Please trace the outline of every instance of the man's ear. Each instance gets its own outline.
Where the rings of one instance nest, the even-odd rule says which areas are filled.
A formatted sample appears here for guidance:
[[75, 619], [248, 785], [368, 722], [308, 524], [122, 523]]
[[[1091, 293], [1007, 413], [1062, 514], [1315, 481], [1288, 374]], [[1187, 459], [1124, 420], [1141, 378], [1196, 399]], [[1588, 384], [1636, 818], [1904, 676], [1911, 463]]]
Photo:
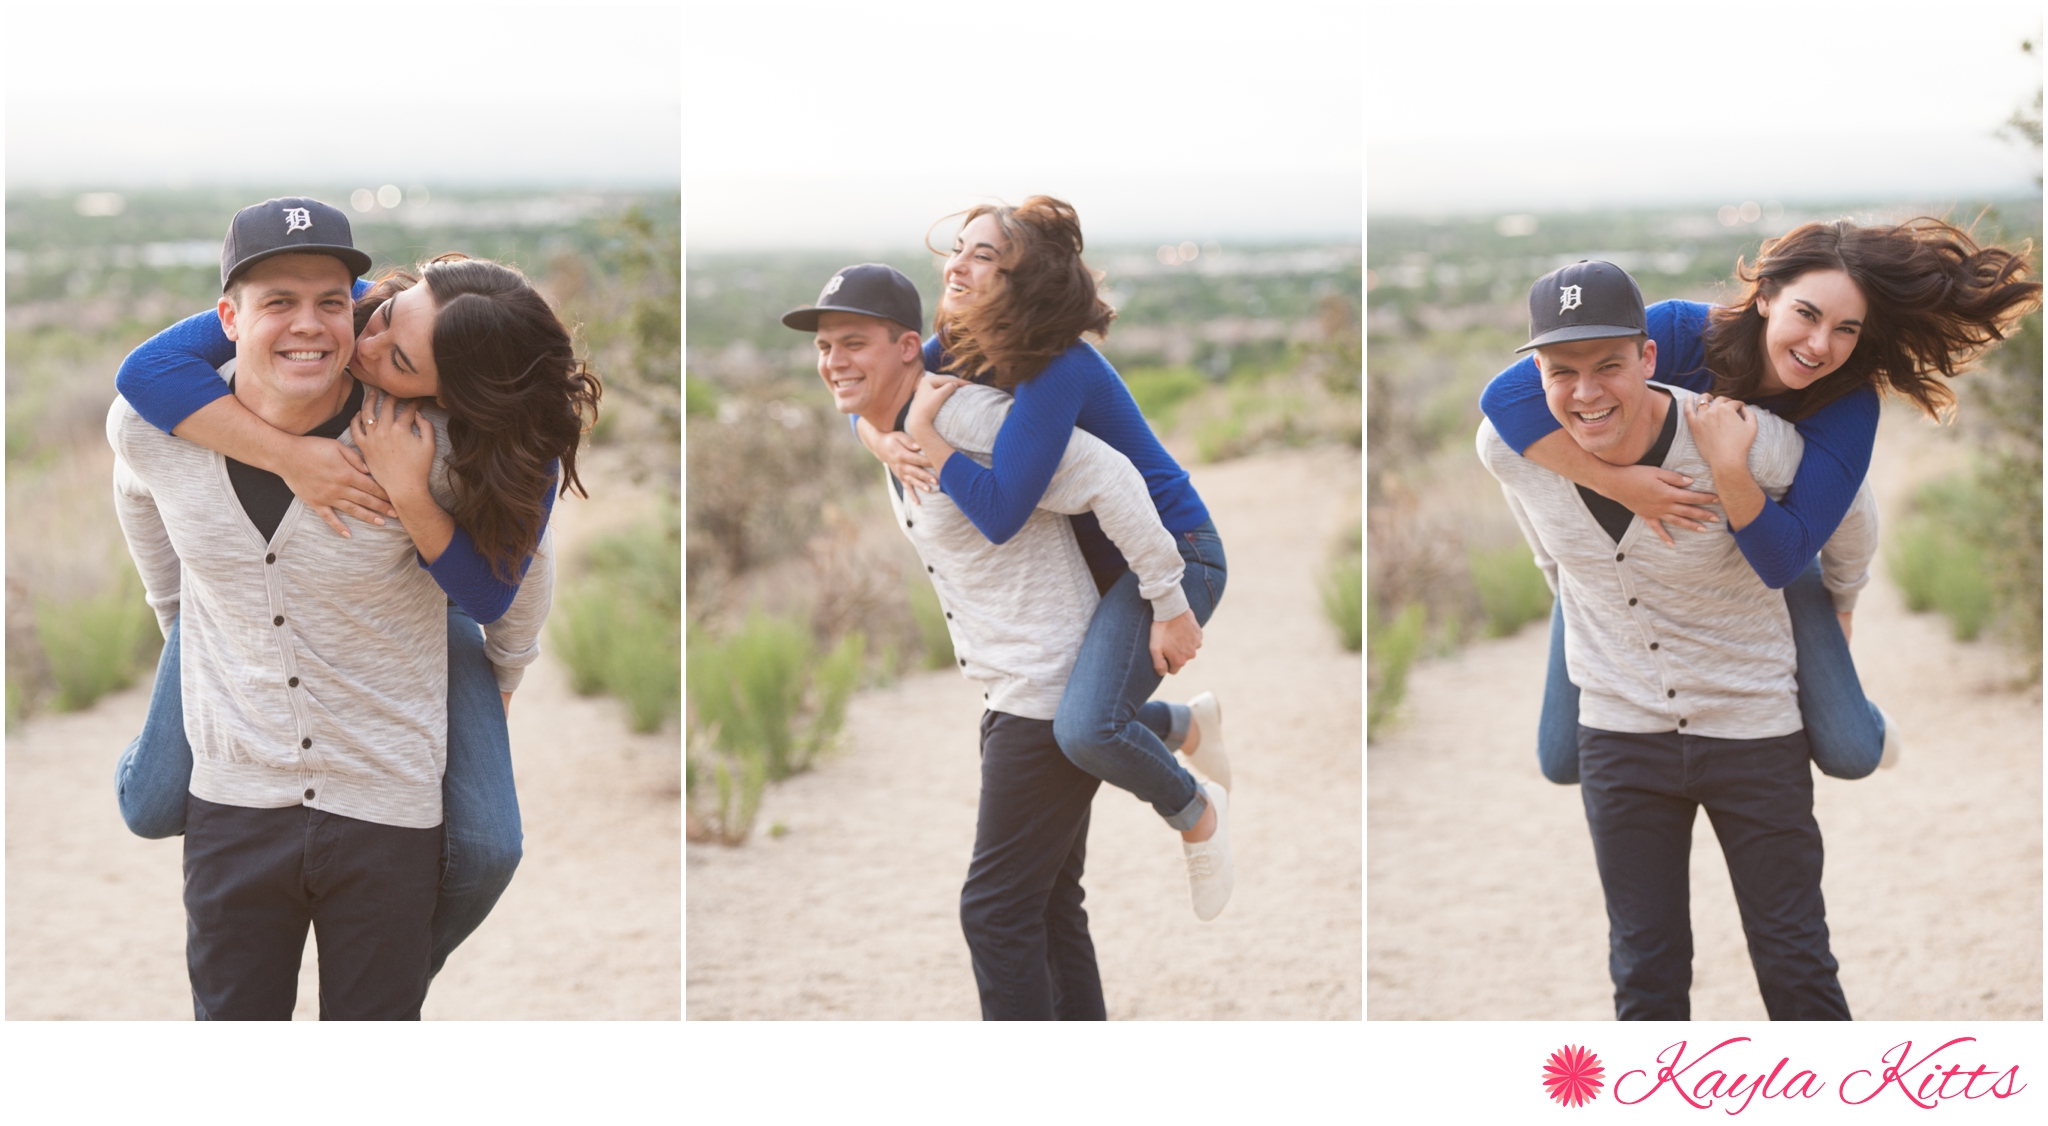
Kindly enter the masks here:
[[235, 304], [225, 293], [220, 299], [217, 306], [217, 315], [221, 323], [226, 336], [232, 341], [238, 341]]
[[906, 364], [917, 361], [921, 366], [922, 344], [919, 334], [914, 331], [906, 331], [898, 337], [900, 359]]
[[1656, 370], [1656, 343], [1654, 339], [1646, 339], [1642, 346], [1641, 358], [1647, 371], [1653, 376]]

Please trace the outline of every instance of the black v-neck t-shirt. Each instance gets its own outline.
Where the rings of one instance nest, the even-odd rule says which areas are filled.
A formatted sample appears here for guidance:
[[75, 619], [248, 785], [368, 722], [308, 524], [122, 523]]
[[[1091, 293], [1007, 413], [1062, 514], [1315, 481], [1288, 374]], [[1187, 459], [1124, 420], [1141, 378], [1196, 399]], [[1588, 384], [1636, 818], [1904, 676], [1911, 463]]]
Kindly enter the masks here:
[[[1576, 488], [1590, 511], [1617, 544], [1626, 533], [1635, 514], [1625, 506], [1581, 485]], [[1669, 393], [1653, 388], [1669, 400], [1663, 426], [1659, 436], [1642, 458], [1635, 464], [1661, 467], [1675, 438], [1676, 422], [1679, 405]]]
[[[267, 542], [271, 540], [294, 499], [294, 495], [281, 476], [241, 462], [230, 457], [226, 459], [229, 478], [245, 512]], [[309, 436], [338, 438], [347, 430], [351, 417], [362, 407], [363, 387], [358, 381], [340, 412], [308, 432]]]

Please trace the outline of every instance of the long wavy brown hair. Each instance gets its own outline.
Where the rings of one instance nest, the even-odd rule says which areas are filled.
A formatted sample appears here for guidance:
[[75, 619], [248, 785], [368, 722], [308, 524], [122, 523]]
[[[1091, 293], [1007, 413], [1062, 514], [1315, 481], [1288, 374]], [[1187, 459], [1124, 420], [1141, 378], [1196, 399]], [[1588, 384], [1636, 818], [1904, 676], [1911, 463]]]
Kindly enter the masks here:
[[561, 495], [586, 494], [577, 474], [576, 458], [582, 434], [595, 424], [602, 387], [599, 377], [575, 356], [570, 334], [547, 302], [518, 270], [493, 261], [449, 253], [420, 266], [417, 273], [389, 271], [355, 305], [357, 335], [382, 302], [424, 280], [436, 304], [432, 349], [439, 380], [439, 399], [448, 411], [449, 465], [457, 499], [453, 517], [504, 582], [518, 582], [520, 563], [538, 547], [545, 492], [558, 484], [549, 466], [559, 460]]
[[985, 215], [994, 217], [1006, 240], [996, 271], [997, 284], [964, 305], [943, 302], [933, 327], [953, 360], [948, 371], [1007, 390], [1041, 373], [1052, 359], [1077, 342], [1085, 331], [1104, 336], [1117, 314], [1098, 294], [1098, 276], [1082, 262], [1083, 239], [1076, 211], [1069, 203], [1048, 196], [1034, 195], [1015, 208], [1000, 204], [983, 204], [965, 212], [962, 227]]
[[1971, 232], [1939, 219], [1922, 216], [1896, 225], [1860, 226], [1848, 220], [1806, 224], [1762, 245], [1754, 266], [1737, 259], [1736, 274], [1743, 287], [1738, 302], [1713, 308], [1705, 342], [1705, 360], [1717, 393], [1744, 400], [1757, 397], [1766, 368], [1765, 319], [1756, 309], [1758, 299], [1772, 300], [1783, 287], [1812, 270], [1844, 271], [1866, 299], [1869, 310], [1854, 350], [1841, 367], [1796, 394], [1782, 416], [1804, 419], [1828, 403], [1867, 385], [1902, 396], [1932, 418], [1945, 419], [1954, 406], [1955, 394], [1944, 381], [1965, 372], [1989, 347], [2006, 336], [2020, 317], [2040, 307], [2041, 284], [2028, 280], [2031, 242], [2014, 249], [1978, 246]]

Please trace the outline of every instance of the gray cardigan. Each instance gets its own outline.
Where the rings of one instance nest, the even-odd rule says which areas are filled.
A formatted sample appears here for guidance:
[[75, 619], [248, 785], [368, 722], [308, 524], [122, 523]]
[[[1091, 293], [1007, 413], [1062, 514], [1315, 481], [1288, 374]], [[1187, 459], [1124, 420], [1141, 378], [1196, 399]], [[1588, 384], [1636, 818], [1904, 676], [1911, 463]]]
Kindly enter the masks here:
[[[1618, 544], [1593, 517], [1572, 482], [1514, 453], [1485, 422], [1478, 433], [1479, 456], [1499, 482], [1551, 588], [1563, 602], [1567, 664], [1571, 681], [1581, 689], [1580, 722], [1595, 729], [1636, 733], [1673, 732], [1721, 738], [1762, 738], [1789, 734], [1803, 728], [1794, 679], [1796, 654], [1783, 595], [1762, 583], [1722, 524], [1701, 533], [1676, 531], [1676, 546], [1666, 546], [1638, 516]], [[1823, 579], [1840, 611], [1852, 610], [1877, 545], [1877, 512], [1866, 482], [1821, 556]], [[1751, 474], [1765, 494], [1779, 499], [1789, 487], [1805, 449], [1793, 425], [1758, 409], [1759, 431], [1747, 458]], [[1682, 407], [1698, 396], [1682, 388], [1669, 388], [1678, 417], [1676, 435], [1662, 466], [1695, 477], [1694, 489], [1713, 491], [1712, 473], [1692, 440]]]
[[[1086, 431], [1076, 430], [1042, 498], [1019, 532], [1003, 545], [992, 544], [943, 492], [926, 493], [921, 505], [909, 505], [890, 488], [897, 523], [922, 557], [946, 614], [956, 658], [964, 676], [985, 683], [988, 709], [1033, 719], [1053, 719], [1100, 596], [1066, 516], [1091, 511], [1139, 578], [1141, 595], [1153, 604], [1154, 620], [1170, 620], [1189, 609], [1181, 584], [1184, 565], [1172, 535], [1163, 528], [1143, 478], [1124, 456]], [[933, 422], [952, 447], [984, 466], [1013, 400], [1007, 393], [972, 384], [953, 393]]]
[[[108, 414], [107, 433], [117, 455], [114, 492], [117, 512], [160, 628], [181, 620], [181, 672], [186, 732], [195, 758], [190, 792], [206, 801], [260, 809], [302, 805], [381, 824], [422, 829], [439, 825], [447, 730], [446, 601], [398, 521], [372, 526], [345, 516], [353, 538], [344, 539], [295, 499], [267, 544], [248, 519], [228, 477], [225, 456], [155, 429], [117, 397]], [[510, 610], [487, 630], [486, 653], [498, 668], [501, 690], [516, 688], [520, 671], [535, 658], [552, 588], [552, 545], [544, 539]], [[438, 439], [429, 485], [437, 501], [450, 508], [445, 415], [428, 408]]]

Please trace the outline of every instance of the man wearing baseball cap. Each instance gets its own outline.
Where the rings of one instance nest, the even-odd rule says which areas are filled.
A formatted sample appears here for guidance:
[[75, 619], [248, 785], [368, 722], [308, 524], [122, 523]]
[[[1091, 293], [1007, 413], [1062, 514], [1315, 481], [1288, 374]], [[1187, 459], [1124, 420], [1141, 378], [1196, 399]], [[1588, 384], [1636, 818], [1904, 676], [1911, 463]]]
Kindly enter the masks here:
[[[180, 630], [183, 719], [193, 756], [185, 822], [184, 861], [189, 970], [197, 1019], [290, 1019], [308, 926], [319, 942], [322, 1019], [417, 1019], [424, 996], [442, 849], [441, 786], [447, 726], [445, 600], [400, 524], [358, 523], [349, 539], [327, 534], [278, 476], [165, 433], [117, 398], [109, 414], [118, 515], [161, 628]], [[349, 440], [347, 426], [364, 394], [346, 368], [354, 340], [352, 283], [371, 263], [353, 244], [345, 215], [315, 200], [283, 197], [245, 208], [235, 216], [223, 245], [219, 320], [236, 347], [228, 392], [256, 417], [286, 433]], [[429, 486], [444, 505], [453, 505], [446, 472], [445, 420], [435, 418], [436, 447]]]
[[[914, 506], [900, 481], [885, 470], [895, 519], [920, 556], [940, 601], [962, 675], [984, 684], [986, 707], [980, 730], [982, 781], [974, 851], [959, 907], [985, 1019], [1105, 1019], [1105, 1008], [1080, 888], [1091, 802], [1100, 781], [1069, 762], [1053, 737], [1053, 719], [1100, 596], [1067, 517], [1090, 510], [1138, 577], [1145, 598], [1184, 605], [1181, 556], [1158, 518], [1143, 478], [1122, 454], [1077, 428], [1038, 507], [1014, 537], [992, 544], [941, 491]], [[882, 432], [900, 429], [922, 378], [921, 302], [913, 284], [891, 266], [867, 264], [844, 268], [827, 281], [816, 304], [785, 315], [786, 326], [815, 334], [819, 372], [841, 413], [862, 416]], [[985, 465], [1012, 400], [1006, 393], [969, 383], [954, 390], [936, 415], [935, 426], [952, 447]]]
[[[1519, 456], [1484, 422], [1477, 443], [1562, 608], [1569, 679], [1579, 690], [1579, 777], [1610, 921], [1610, 967], [1619, 1019], [1688, 1019], [1691, 976], [1688, 864], [1695, 810], [1704, 805], [1723, 846], [1765, 1009], [1772, 1019], [1850, 1019], [1829, 945], [1821, 888], [1822, 840], [1813, 813], [1809, 755], [1794, 681], [1795, 651], [1784, 599], [1760, 580], [1730, 535], [1687, 535], [1667, 544], [1628, 509]], [[1744, 464], [1760, 488], [1776, 499], [1790, 486], [1804, 447], [1793, 426], [1751, 406], [1650, 382], [1657, 358], [1639, 289], [1627, 273], [1607, 262], [1582, 261], [1545, 275], [1530, 288], [1530, 337], [1550, 411], [1580, 448], [1613, 465], [1648, 464], [1691, 476], [1700, 491]], [[1850, 597], [1865, 583], [1876, 542], [1876, 512], [1866, 489], [1821, 555], [1827, 588]]]

